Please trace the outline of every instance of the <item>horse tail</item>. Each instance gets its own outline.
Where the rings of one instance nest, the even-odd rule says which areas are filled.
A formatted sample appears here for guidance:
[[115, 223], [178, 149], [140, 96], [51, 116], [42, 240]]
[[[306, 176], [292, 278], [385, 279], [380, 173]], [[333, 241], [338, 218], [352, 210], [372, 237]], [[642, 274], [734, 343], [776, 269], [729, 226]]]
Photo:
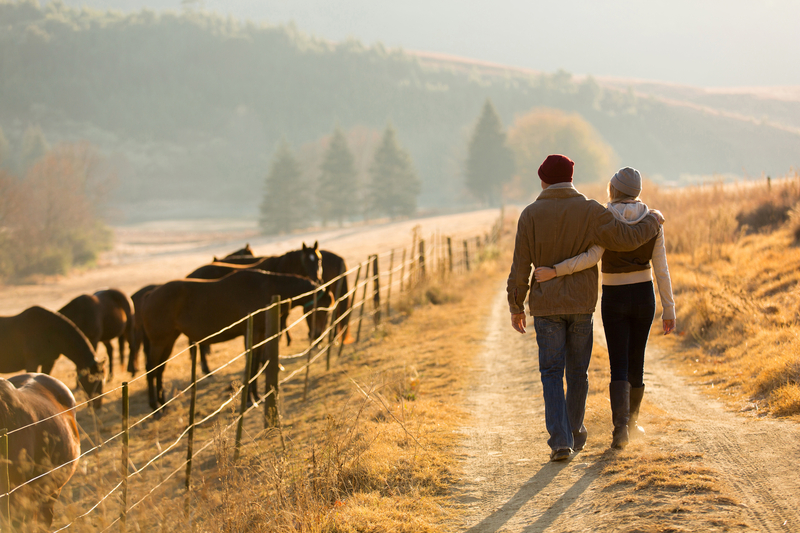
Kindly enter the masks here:
[[125, 336], [130, 346], [132, 333], [132, 324], [134, 316], [134, 306], [131, 298], [121, 291], [117, 289], [108, 289], [103, 291], [118, 308], [122, 309], [126, 317]]
[[95, 353], [88, 339], [83, 333], [70, 319], [59, 313], [35, 305], [23, 313], [28, 315], [41, 329], [32, 336], [53, 356], [53, 361], [59, 355], [63, 355], [73, 361], [78, 369], [90, 367], [96, 364], [96, 358]]

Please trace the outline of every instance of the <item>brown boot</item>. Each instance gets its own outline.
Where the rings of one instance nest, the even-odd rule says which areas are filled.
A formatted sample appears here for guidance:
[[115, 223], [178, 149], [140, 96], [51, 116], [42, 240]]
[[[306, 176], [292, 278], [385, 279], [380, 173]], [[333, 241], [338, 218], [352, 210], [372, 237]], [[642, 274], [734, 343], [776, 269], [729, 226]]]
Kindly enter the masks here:
[[612, 413], [612, 420], [614, 427], [612, 438], [611, 448], [618, 449], [622, 449], [627, 445], [629, 440], [628, 428], [631, 385], [626, 381], [619, 380], [610, 382], [609, 390]]
[[638, 436], [643, 436], [645, 433], [645, 429], [638, 425], [638, 417], [645, 387], [643, 384], [641, 387], [632, 387], [630, 390], [630, 406], [628, 426], [629, 436], [633, 437]]

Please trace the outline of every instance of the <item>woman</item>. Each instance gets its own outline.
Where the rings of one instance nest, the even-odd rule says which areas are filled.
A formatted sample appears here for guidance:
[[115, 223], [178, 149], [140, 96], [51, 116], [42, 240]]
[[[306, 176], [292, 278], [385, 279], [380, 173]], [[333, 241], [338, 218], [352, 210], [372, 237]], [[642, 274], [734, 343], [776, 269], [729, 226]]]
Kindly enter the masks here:
[[[663, 226], [657, 237], [631, 252], [614, 252], [595, 245], [586, 252], [557, 264], [553, 268], [537, 267], [534, 272], [536, 282], [542, 282], [592, 267], [602, 256], [603, 292], [601, 306], [603, 325], [606, 336], [611, 370], [610, 395], [614, 428], [611, 447], [620, 450], [628, 443], [630, 431], [645, 432], [637, 423], [644, 390], [643, 375], [645, 348], [655, 312], [655, 299], [651, 268], [655, 273], [663, 309], [662, 324], [664, 335], [676, 328], [675, 307], [666, 256]], [[642, 188], [641, 174], [630, 166], [617, 171], [608, 186], [609, 201], [608, 208], [619, 220], [634, 225], [649, 213], [649, 209], [639, 198]]]

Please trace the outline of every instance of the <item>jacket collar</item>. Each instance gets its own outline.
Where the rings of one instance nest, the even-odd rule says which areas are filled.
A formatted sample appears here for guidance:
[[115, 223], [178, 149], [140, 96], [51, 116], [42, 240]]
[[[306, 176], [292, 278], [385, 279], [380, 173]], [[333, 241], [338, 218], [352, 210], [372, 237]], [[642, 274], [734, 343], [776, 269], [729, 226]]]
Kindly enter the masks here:
[[[541, 199], [558, 198], [564, 198], [584, 196], [574, 188], [570, 182], [567, 186], [560, 187], [552, 185], [542, 191], [537, 198], [537, 200]], [[555, 185], [561, 185], [560, 183]]]

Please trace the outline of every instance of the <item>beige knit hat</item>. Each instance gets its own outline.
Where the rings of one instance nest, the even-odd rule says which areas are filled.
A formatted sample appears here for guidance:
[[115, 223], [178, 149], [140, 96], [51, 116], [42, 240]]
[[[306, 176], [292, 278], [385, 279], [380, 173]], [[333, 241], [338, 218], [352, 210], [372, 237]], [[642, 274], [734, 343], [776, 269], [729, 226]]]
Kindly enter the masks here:
[[611, 185], [621, 192], [630, 196], [636, 197], [641, 193], [642, 187], [642, 179], [639, 171], [631, 167], [624, 167], [615, 174], [610, 181]]

